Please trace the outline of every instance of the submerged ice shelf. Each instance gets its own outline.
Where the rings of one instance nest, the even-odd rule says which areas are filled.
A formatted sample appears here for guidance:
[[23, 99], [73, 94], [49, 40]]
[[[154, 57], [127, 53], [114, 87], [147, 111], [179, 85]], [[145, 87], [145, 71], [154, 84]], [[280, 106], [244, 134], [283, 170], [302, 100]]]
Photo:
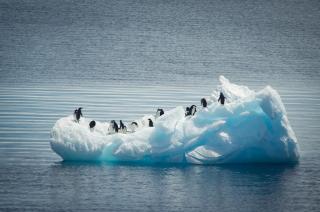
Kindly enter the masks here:
[[[120, 133], [108, 135], [107, 131], [109, 123], [96, 122], [95, 130], [89, 130], [89, 123], [92, 119], [81, 118], [79, 123], [74, 122], [73, 116], [61, 118], [55, 124], [51, 132], [51, 148], [65, 160], [82, 161], [136, 162], [147, 163], [181, 163], [204, 164], [245, 163], [293, 163], [298, 161], [299, 155], [297, 140], [288, 120], [285, 108], [278, 93], [269, 86], [256, 93], [247, 87], [230, 83], [225, 77], [219, 76], [220, 84], [213, 92], [207, 108], [201, 109], [192, 117], [185, 117], [184, 108], [180, 106], [165, 112], [165, 114], [154, 121], [154, 127], [139, 127], [135, 133], [124, 134]], [[217, 101], [220, 90], [227, 96], [227, 103], [223, 107]], [[149, 115], [137, 121], [140, 123], [154, 116]]]

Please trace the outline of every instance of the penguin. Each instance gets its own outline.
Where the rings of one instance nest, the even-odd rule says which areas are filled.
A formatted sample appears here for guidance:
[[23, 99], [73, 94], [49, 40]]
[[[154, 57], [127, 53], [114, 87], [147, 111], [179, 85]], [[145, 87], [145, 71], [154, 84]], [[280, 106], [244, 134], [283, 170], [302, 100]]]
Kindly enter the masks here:
[[116, 133], [118, 133], [119, 128], [117, 123], [115, 122], [117, 121], [113, 121], [113, 127]]
[[186, 108], [186, 111], [185, 116], [188, 116], [192, 115], [193, 116], [196, 112], [196, 105], [191, 105], [191, 106]]
[[161, 109], [157, 109], [156, 116], [155, 117], [157, 118], [163, 115], [164, 114], [164, 110], [160, 108]]
[[127, 132], [127, 128], [126, 127], [123, 123], [121, 119], [120, 121], [120, 131], [121, 129], [122, 133], [126, 133]]
[[132, 122], [130, 125], [130, 127], [133, 133], [134, 132], [135, 132], [138, 127], [138, 123], [136, 122]]
[[220, 100], [221, 105], [225, 105], [224, 104], [226, 97], [222, 94], [224, 93], [220, 92], [220, 97], [219, 95], [218, 103]]
[[185, 116], [188, 116], [189, 114], [190, 109], [191, 108], [187, 107], [186, 108]]
[[207, 106], [207, 102], [205, 98], [202, 98], [201, 100], [201, 104], [203, 107], [204, 108], [208, 107]]
[[80, 119], [83, 115], [81, 109], [82, 111], [82, 107], [80, 107], [74, 111], [74, 115], [77, 122], [79, 122]]
[[93, 119], [89, 124], [90, 129], [93, 129], [95, 127], [96, 123]]
[[193, 115], [191, 116], [195, 115], [196, 111], [197, 113], [196, 106], [197, 105], [192, 105], [190, 108], [190, 115]]
[[113, 132], [118, 133], [119, 128], [115, 120], [112, 120], [110, 123], [109, 129], [109, 133], [111, 130], [111, 134]]
[[161, 109], [158, 109], [160, 116], [164, 115], [164, 110], [160, 108]]
[[147, 126], [152, 127], [155, 125], [153, 125], [153, 121], [150, 119], [148, 119], [149, 123], [150, 124]]

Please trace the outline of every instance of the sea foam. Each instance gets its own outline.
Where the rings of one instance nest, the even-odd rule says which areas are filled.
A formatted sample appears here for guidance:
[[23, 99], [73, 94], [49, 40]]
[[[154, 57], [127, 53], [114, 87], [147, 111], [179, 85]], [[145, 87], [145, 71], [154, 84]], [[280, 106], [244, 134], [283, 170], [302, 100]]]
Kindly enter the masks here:
[[[285, 108], [277, 91], [268, 86], [257, 92], [251, 90], [247, 87], [234, 84], [224, 77], [220, 76], [220, 83], [211, 95], [208, 107], [203, 109], [198, 106], [198, 112], [193, 116], [185, 117], [185, 111], [183, 107], [179, 106], [168, 111], [157, 119], [153, 115], [148, 115], [138, 120], [139, 127], [134, 133], [124, 133], [108, 134], [109, 123], [97, 122], [94, 130], [88, 128], [91, 119], [81, 118], [79, 123], [75, 122], [73, 116], [64, 117], [57, 121], [51, 131], [51, 147], [63, 160], [82, 161], [134, 162], [145, 163], [180, 163], [203, 164], [248, 163], [293, 163], [299, 160], [299, 150], [297, 140], [288, 120]], [[226, 97], [226, 104], [222, 105], [217, 102], [221, 90]], [[154, 122], [154, 127], [145, 126], [148, 118], [152, 118]]]

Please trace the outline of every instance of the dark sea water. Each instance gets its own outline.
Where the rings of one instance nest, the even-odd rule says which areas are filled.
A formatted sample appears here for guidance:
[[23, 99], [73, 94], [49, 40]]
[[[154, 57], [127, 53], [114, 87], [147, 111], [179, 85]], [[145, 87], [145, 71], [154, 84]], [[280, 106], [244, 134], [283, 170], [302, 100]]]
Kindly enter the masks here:
[[[0, 0], [0, 211], [226, 211], [320, 211], [320, 58], [320, 0], [284, 1], [278, 0], [264, 1], [208, 0], [180, 1], [176, 0], [164, 1], [147, 0], [143, 1], [116, 0], [104, 1], [62, 0], [33, 1]], [[108, 121], [112, 119], [129, 121], [154, 112], [159, 107], [169, 109], [179, 105], [185, 106], [199, 102], [200, 98], [208, 96], [217, 84], [219, 75], [223, 75], [238, 84], [243, 84], [257, 90], [269, 85], [278, 90], [286, 107], [289, 119], [299, 141], [301, 157], [298, 165], [275, 165], [269, 164], [214, 166], [189, 165], [185, 166], [160, 164], [156, 166], [128, 164], [65, 163], [50, 148], [50, 131], [56, 120], [71, 114], [76, 107], [82, 106], [86, 117], [101, 121]]]

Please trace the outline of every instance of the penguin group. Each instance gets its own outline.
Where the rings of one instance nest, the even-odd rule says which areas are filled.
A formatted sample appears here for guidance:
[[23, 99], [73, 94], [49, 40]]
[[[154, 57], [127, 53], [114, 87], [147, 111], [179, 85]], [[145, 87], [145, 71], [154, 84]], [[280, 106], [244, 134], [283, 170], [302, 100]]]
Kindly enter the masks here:
[[[121, 133], [125, 133], [129, 132], [126, 127], [122, 120], [119, 121], [119, 126], [115, 120], [111, 120], [109, 124], [108, 130], [108, 134]], [[73, 114], [74, 116], [74, 120], [77, 124], [78, 123], [80, 122], [80, 118], [83, 117], [82, 110], [84, 108], [80, 107], [76, 109], [75, 109]], [[131, 132], [135, 132], [136, 130], [139, 126], [137, 122], [133, 121], [130, 125]], [[164, 110], [162, 109], [157, 109], [156, 114], [156, 118], [160, 117], [160, 116], [164, 115]], [[92, 132], [93, 131], [95, 126], [96, 126], [96, 123], [93, 119], [89, 124], [89, 128]], [[154, 124], [152, 119], [150, 118], [146, 121], [148, 121], [147, 126], [150, 127], [154, 127]]]
[[[191, 105], [190, 107], [186, 107], [185, 115], [186, 117], [189, 116], [194, 116], [197, 111], [197, 106], [195, 105]], [[204, 98], [203, 97], [200, 101], [201, 104], [203, 108], [206, 108], [208, 104], [207, 105], [207, 100]]]
[[[186, 116], [191, 116], [195, 115], [196, 111], [197, 113], [197, 109], [196, 105], [191, 105], [190, 107], [186, 107], [185, 116], [188, 117]], [[218, 102], [220, 102], [222, 106], [223, 104], [224, 106], [225, 100], [226, 98], [222, 92], [220, 92], [220, 97], [219, 95]], [[204, 98], [203, 97], [200, 101], [201, 105], [203, 108], [207, 108], [208, 104], [206, 99]]]
[[186, 116], [191, 116], [195, 115], [196, 111], [197, 113], [196, 105], [191, 105], [190, 107], [186, 107], [185, 117]]
[[[127, 128], [124, 123], [120, 119], [119, 126], [115, 120], [111, 120], [108, 130], [108, 134], [120, 133], [124, 133], [124, 134], [128, 132]], [[194, 116], [197, 111], [197, 106], [195, 105], [191, 105], [190, 107], [186, 107], [185, 115], [186, 117], [190, 116]], [[74, 116], [74, 121], [78, 123], [80, 122], [80, 118], [83, 117], [82, 111], [82, 107], [78, 107], [80, 108], [75, 109], [73, 114]], [[135, 132], [138, 127], [139, 129], [139, 126], [137, 122], [133, 121], [129, 126], [131, 130], [131, 132]], [[161, 116], [164, 115], [164, 110], [160, 108], [158, 108], [156, 112], [155, 120]], [[220, 102], [222, 106], [223, 105], [224, 105], [226, 97], [224, 96], [222, 92], [220, 92], [220, 97], [219, 95], [218, 102]], [[203, 97], [200, 101], [202, 107], [205, 108], [208, 106], [207, 100]], [[93, 119], [89, 124], [89, 129], [93, 132], [95, 125], [96, 127], [96, 123]], [[148, 120], [147, 126], [150, 127], [154, 127], [154, 125], [153, 121], [150, 117]]]

